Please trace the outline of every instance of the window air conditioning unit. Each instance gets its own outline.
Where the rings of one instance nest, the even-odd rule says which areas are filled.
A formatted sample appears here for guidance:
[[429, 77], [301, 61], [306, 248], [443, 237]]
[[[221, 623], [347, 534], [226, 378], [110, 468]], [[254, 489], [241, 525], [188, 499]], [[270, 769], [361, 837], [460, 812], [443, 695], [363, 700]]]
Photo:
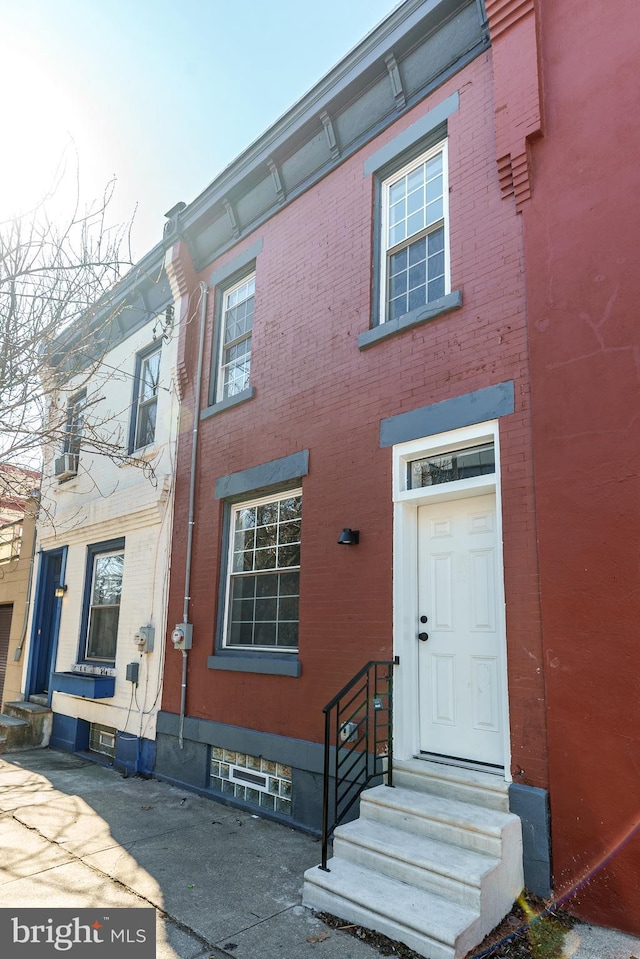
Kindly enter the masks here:
[[66, 453], [55, 459], [54, 468], [54, 473], [57, 479], [60, 481], [76, 476], [78, 471], [78, 454]]

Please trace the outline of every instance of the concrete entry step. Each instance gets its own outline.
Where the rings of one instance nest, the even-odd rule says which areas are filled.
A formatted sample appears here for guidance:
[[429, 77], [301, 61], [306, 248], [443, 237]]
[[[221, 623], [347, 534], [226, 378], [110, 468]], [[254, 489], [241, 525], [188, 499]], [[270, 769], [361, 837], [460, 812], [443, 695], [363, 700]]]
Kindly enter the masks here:
[[377, 786], [362, 793], [359, 819], [336, 828], [329, 872], [316, 867], [305, 874], [303, 904], [373, 929], [402, 942], [429, 959], [462, 959], [506, 916], [523, 887], [521, 820], [503, 808], [508, 786], [497, 777], [475, 770], [455, 769], [417, 760], [394, 764], [394, 787]]
[[40, 694], [34, 694], [30, 696], [28, 702], [43, 706], [48, 708], [48, 694], [44, 693]]
[[51, 733], [52, 723], [52, 711], [47, 707], [29, 701], [5, 702], [5, 712], [0, 715], [0, 752], [8, 752], [19, 749], [44, 747], [48, 745]]
[[419, 758], [409, 760], [394, 762], [394, 785], [431, 793], [489, 808], [509, 812], [508, 785], [502, 776], [478, 770], [462, 768]]

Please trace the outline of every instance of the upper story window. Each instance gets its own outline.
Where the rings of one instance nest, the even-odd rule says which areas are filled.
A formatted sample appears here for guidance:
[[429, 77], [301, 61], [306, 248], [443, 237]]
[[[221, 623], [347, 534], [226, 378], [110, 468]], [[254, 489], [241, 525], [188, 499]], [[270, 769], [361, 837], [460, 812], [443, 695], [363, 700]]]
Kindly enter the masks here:
[[249, 382], [255, 287], [255, 272], [226, 290], [223, 295], [218, 372], [216, 403], [241, 393], [249, 388]]
[[65, 436], [63, 447], [63, 452], [77, 457], [80, 451], [80, 446], [84, 420], [84, 416], [86, 404], [86, 391], [83, 390], [70, 399], [67, 406], [67, 412]]
[[381, 297], [379, 318], [381, 323], [396, 320], [442, 297], [449, 292], [447, 145], [445, 141], [432, 148], [401, 168], [382, 182], [381, 255]]
[[60, 484], [65, 481], [77, 476], [79, 455], [83, 428], [86, 404], [86, 391], [83, 390], [75, 395], [68, 401], [62, 454], [54, 459], [54, 474]]
[[105, 547], [90, 547], [89, 557], [90, 563], [89, 569], [91, 577], [87, 620], [86, 626], [84, 659], [115, 662], [124, 564], [124, 548], [110, 549], [105, 543]]
[[161, 357], [161, 344], [156, 344], [137, 355], [136, 374], [134, 388], [134, 401], [132, 409], [132, 423], [130, 445], [131, 451], [142, 448], [154, 442], [156, 433], [157, 408]]

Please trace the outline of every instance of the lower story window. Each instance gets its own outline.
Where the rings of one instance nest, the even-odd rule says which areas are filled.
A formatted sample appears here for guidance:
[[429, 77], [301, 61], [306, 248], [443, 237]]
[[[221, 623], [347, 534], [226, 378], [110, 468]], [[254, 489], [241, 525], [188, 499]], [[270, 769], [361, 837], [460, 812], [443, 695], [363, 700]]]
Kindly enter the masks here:
[[233, 505], [230, 516], [230, 544], [226, 598], [224, 645], [228, 647], [261, 650], [297, 651], [298, 644], [302, 491], [298, 489], [281, 494]]
[[91, 580], [86, 617], [86, 642], [84, 659], [110, 662], [115, 661], [124, 565], [124, 549], [98, 551], [94, 547], [89, 554]]

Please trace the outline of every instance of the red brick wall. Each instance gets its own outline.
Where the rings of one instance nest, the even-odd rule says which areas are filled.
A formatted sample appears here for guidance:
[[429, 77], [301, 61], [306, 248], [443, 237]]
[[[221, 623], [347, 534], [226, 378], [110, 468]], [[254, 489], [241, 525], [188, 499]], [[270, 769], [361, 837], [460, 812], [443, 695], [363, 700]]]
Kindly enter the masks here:
[[[260, 236], [264, 251], [258, 256], [251, 379], [256, 398], [201, 423], [191, 611], [195, 646], [189, 655], [188, 714], [314, 741], [322, 738], [322, 705], [369, 659], [392, 654], [392, 535], [391, 450], [379, 448], [380, 419], [506, 380], [515, 381], [516, 412], [501, 423], [505, 567], [514, 770], [521, 781], [546, 786], [546, 754], [537, 585], [521, 223], [512, 202], [501, 201], [496, 168], [490, 54], [484, 54], [390, 129], [265, 224], [259, 231], [202, 273], [202, 280]], [[303, 675], [298, 679], [208, 670], [205, 663], [214, 646], [222, 508], [213, 495], [215, 478], [301, 450], [310, 449], [310, 472], [304, 479], [300, 657]], [[419, 116], [458, 89], [461, 107], [449, 120], [449, 140], [452, 289], [463, 290], [463, 308], [362, 352], [356, 339], [370, 324], [373, 190], [372, 178], [363, 176], [363, 161]], [[178, 483], [169, 621], [181, 619], [187, 480]], [[180, 655], [169, 650], [163, 708], [178, 711]], [[344, 525], [361, 529], [361, 545], [355, 550], [340, 549], [335, 542]], [[179, 461], [187, 464], [190, 433], [185, 426]], [[206, 351], [208, 370], [211, 356], [211, 300]], [[189, 363], [193, 364], [196, 337], [191, 334]]]
[[540, 29], [546, 135], [531, 150], [533, 196], [524, 210], [533, 397], [535, 462], [545, 660], [547, 675], [553, 853], [556, 888], [562, 892], [586, 880], [571, 907], [591, 920], [640, 934], [637, 894], [640, 871], [640, 714], [638, 703], [640, 595], [638, 549], [640, 522], [640, 405], [638, 400], [640, 343], [640, 274], [637, 263], [640, 181], [637, 140], [640, 9], [635, 0], [620, 0], [612, 17], [600, 4], [568, 0], [540, 5]]

